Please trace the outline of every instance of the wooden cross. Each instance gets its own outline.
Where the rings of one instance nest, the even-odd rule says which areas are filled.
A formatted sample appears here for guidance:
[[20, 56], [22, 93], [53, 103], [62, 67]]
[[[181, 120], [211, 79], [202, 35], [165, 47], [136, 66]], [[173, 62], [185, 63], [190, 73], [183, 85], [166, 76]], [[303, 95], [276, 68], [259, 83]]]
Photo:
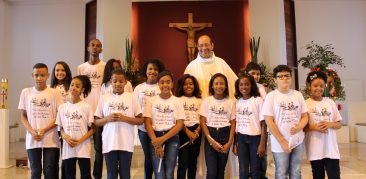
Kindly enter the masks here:
[[169, 27], [178, 29], [186, 32], [187, 34], [187, 45], [188, 57], [189, 61], [195, 60], [193, 59], [195, 58], [194, 55], [196, 46], [195, 41], [195, 36], [196, 32], [202, 30], [207, 27], [212, 27], [212, 23], [194, 23], [193, 20], [193, 13], [188, 13], [188, 22], [186, 23], [169, 23]]
[[3, 90], [1, 94], [0, 94], [2, 97], [2, 99], [1, 108], [5, 108], [5, 105], [7, 93], [4, 91]]

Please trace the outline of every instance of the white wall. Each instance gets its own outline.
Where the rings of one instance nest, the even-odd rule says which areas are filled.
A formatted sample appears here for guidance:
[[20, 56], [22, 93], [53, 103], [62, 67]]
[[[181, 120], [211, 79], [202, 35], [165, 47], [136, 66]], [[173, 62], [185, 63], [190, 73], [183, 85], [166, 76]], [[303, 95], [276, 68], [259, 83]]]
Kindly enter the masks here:
[[[5, 30], [6, 12], [7, 5], [4, 1], [0, 1], [0, 64], [4, 64], [5, 62], [5, 58], [4, 49], [5, 43], [3, 43], [5, 39]], [[0, 79], [5, 77], [6, 71], [5, 65], [0, 65]]]
[[[75, 75], [76, 66], [84, 61], [84, 46], [85, 2], [81, 0], [75, 0], [73, 1], [34, 1], [10, 3], [7, 9], [7, 18], [5, 44], [4, 48], [6, 61], [5, 61], [7, 72], [6, 76], [9, 80], [9, 87], [10, 123], [11, 124], [17, 121], [20, 123], [17, 107], [20, 93], [23, 88], [33, 85], [31, 77], [32, 68], [35, 63], [42, 62], [48, 65], [50, 72], [54, 64], [59, 60], [63, 60], [67, 62]], [[11, 141], [25, 136], [25, 131], [21, 124], [17, 132], [11, 136]]]
[[[345, 88], [347, 97], [347, 101], [365, 101], [366, 89], [366, 85], [365, 83], [366, 77], [366, 0], [295, 0], [295, 6], [296, 20], [298, 55], [299, 58], [305, 56], [305, 51], [302, 47], [306, 44], [312, 41], [324, 45], [329, 43], [333, 44], [335, 53], [344, 59], [346, 69], [334, 67], [339, 73]], [[308, 70], [300, 69], [300, 84], [304, 84]]]
[[256, 38], [261, 37], [261, 40], [259, 49], [258, 60], [265, 63], [268, 67], [272, 68], [280, 64], [287, 64], [286, 57], [286, 44], [284, 10], [284, 5], [283, 0], [249, 0], [250, 28], [250, 35], [251, 37], [255, 36]]

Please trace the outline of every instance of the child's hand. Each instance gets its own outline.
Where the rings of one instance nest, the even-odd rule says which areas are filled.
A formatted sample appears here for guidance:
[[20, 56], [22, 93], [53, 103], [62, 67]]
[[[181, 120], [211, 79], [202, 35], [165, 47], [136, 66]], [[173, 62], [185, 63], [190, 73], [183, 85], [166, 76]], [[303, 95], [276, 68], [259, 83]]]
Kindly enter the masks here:
[[314, 124], [312, 128], [313, 128], [313, 130], [323, 133], [327, 133], [327, 132], [326, 128], [325, 130], [319, 127], [319, 124]]
[[72, 137], [66, 134], [65, 135], [64, 133], [63, 138], [72, 148], [78, 145], [79, 144], [78, 140], [71, 138]]
[[261, 144], [258, 146], [257, 153], [257, 154], [260, 158], [263, 157], [266, 151], [265, 150], [265, 144]]
[[164, 142], [162, 138], [163, 137], [158, 137], [156, 138], [151, 140], [152, 145], [156, 148], [162, 146], [162, 145]]
[[228, 143], [227, 143], [223, 145], [221, 151], [221, 152], [226, 154], [227, 153], [229, 152], [231, 145]]
[[280, 142], [281, 147], [284, 151], [284, 152], [288, 154], [289, 153], [293, 150], [289, 147], [289, 145], [288, 141], [284, 140], [283, 142]]
[[187, 129], [186, 134], [190, 140], [191, 144], [192, 143], [196, 140], [194, 139], [197, 139], [198, 135], [197, 135], [193, 132], [189, 130], [188, 131]]
[[236, 144], [237, 145], [233, 145], [233, 147], [232, 151], [235, 156], [238, 156], [238, 145]]
[[39, 129], [38, 131], [37, 129], [38, 138], [39, 136], [40, 140], [42, 140], [44, 136], [45, 132], [43, 129]]
[[295, 126], [291, 127], [290, 132], [291, 135], [293, 135], [297, 133], [303, 129], [301, 128], [297, 125], [293, 125]]
[[318, 123], [317, 126], [322, 132], [323, 130], [323, 133], [327, 133], [326, 132], [329, 130], [327, 129], [332, 127], [332, 124], [330, 122], [324, 121], [322, 121]]
[[164, 149], [160, 146], [156, 147], [155, 148], [155, 153], [158, 158], [163, 158], [164, 154]]

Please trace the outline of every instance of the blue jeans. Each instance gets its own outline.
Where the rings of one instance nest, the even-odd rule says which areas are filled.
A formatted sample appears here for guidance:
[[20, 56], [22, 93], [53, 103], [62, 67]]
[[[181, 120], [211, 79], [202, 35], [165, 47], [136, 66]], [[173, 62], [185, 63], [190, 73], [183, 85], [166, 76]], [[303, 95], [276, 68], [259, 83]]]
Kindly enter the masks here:
[[120, 179], [130, 179], [130, 174], [132, 155], [134, 153], [120, 150], [115, 150], [104, 154], [105, 155], [107, 170], [107, 178], [110, 179], [117, 179], [119, 174]]
[[80, 178], [83, 179], [91, 179], [91, 175], [90, 171], [91, 171], [90, 163], [90, 159], [88, 158], [71, 158], [63, 160], [62, 161], [62, 165], [64, 168], [64, 177], [67, 179], [75, 179], [76, 177], [76, 162], [78, 162], [80, 171]]
[[143, 149], [144, 155], [144, 179], [152, 179], [153, 170], [152, 161], [152, 157], [150, 148], [151, 142], [151, 141], [147, 133], [148, 132], [146, 132], [139, 130], [138, 129], [138, 133], [141, 144]]
[[260, 159], [258, 155], [257, 156], [257, 152], [261, 137], [261, 135], [253, 136], [238, 133], [238, 149], [239, 169], [239, 173], [240, 179], [248, 179], [249, 177], [249, 167], [250, 165], [251, 173], [251, 178], [254, 179], [258, 179], [260, 178], [260, 174], [259, 170], [260, 166]]
[[[187, 179], [185, 178], [191, 179], [195, 179], [196, 175], [197, 167], [197, 158], [200, 152], [201, 140], [201, 133], [198, 138], [197, 137], [193, 144], [189, 144], [179, 150], [178, 157], [177, 179]], [[179, 134], [180, 144], [181, 145], [185, 144], [186, 142], [190, 141], [190, 140], [186, 134], [182, 129]], [[199, 123], [195, 125], [190, 127], [186, 127], [191, 131], [193, 131], [199, 127]]]
[[278, 179], [287, 179], [288, 177], [292, 179], [301, 179], [301, 167], [302, 155], [304, 151], [304, 142], [293, 149], [292, 148], [292, 152], [288, 154], [284, 152], [273, 152], [274, 161], [275, 163], [275, 178]]
[[264, 155], [260, 158], [260, 178], [263, 179], [269, 179], [266, 177], [267, 165], [267, 145], [268, 139], [269, 135], [268, 137], [268, 132], [266, 132], [265, 141], [265, 151]]
[[95, 154], [95, 159], [94, 164], [93, 175], [95, 179], [100, 179], [102, 178], [103, 162], [102, 145], [102, 138], [103, 126], [101, 127], [96, 127], [93, 135]]
[[[60, 150], [59, 148], [36, 148], [32, 149], [27, 149], [27, 153], [30, 164], [31, 172], [31, 178], [34, 179], [41, 179], [42, 171], [42, 167], [43, 169], [44, 179], [57, 179], [59, 178], [58, 173], [59, 168], [58, 164], [59, 160]], [[42, 163], [42, 157], [43, 159], [43, 166]]]
[[[227, 163], [228, 155], [228, 153], [224, 154], [225, 153], [218, 152], [211, 146], [210, 145], [206, 137], [205, 139], [205, 155], [207, 170], [207, 178], [210, 179], [224, 179], [225, 172], [225, 168]], [[214, 140], [222, 145], [225, 144], [229, 141], [230, 131], [230, 127], [225, 127], [217, 129], [217, 128], [208, 127], [210, 135]]]
[[[169, 139], [163, 144], [164, 148], [164, 156], [163, 156], [161, 165], [160, 172], [158, 171], [160, 160], [155, 154], [155, 150], [151, 143], [150, 148], [152, 156], [152, 163], [154, 171], [155, 177], [155, 179], [174, 179], [174, 169], [176, 164], [179, 147], [179, 135], [177, 134]], [[155, 131], [155, 135], [158, 137], [163, 136], [167, 132]]]

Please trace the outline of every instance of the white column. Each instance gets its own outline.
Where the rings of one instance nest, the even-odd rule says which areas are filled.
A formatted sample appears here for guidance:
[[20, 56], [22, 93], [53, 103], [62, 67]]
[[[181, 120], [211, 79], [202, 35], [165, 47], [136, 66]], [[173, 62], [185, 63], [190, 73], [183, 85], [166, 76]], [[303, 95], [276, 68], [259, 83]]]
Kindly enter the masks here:
[[7, 168], [11, 166], [9, 162], [9, 113], [8, 109], [0, 109], [0, 168]]
[[5, 35], [4, 37], [5, 31], [6, 13], [6, 9], [7, 5], [6, 2], [2, 1], [0, 1], [0, 43], [0, 78], [5, 78], [6, 72], [5, 64], [4, 45], [6, 44], [2, 42], [5, 42]]
[[285, 25], [284, 8], [284, 4], [283, 0], [249, 0], [250, 28], [250, 35], [251, 37], [255, 36], [256, 38], [261, 37], [261, 40], [258, 55], [258, 60], [264, 62], [268, 66], [272, 68], [280, 64], [287, 64], [286, 51], [286, 40]]
[[97, 1], [97, 38], [101, 40], [103, 45], [103, 52], [101, 57], [106, 61], [111, 58], [117, 58], [124, 59], [125, 53], [125, 41], [126, 37], [130, 38], [131, 30], [131, 12], [132, 4], [130, 0], [103, 0], [101, 1]]

